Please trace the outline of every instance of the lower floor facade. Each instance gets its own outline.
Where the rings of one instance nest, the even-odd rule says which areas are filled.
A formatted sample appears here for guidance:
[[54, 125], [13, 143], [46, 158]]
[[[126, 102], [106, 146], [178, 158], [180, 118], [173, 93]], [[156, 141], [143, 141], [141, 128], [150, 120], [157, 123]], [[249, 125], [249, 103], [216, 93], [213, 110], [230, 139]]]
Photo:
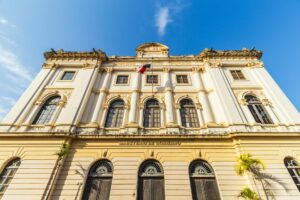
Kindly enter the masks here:
[[[297, 183], [297, 174], [291, 174], [284, 162], [285, 158], [292, 158], [296, 161], [300, 159], [300, 133], [238, 133], [211, 135], [84, 135], [37, 133], [24, 134], [2, 133], [0, 137], [0, 170], [2, 178], [5, 168], [16, 158], [18, 162], [17, 167], [7, 180], [0, 191], [0, 199], [7, 200], [21, 199], [26, 200], [44, 199], [63, 200], [86, 199], [108, 199], [113, 200], [158, 199], [175, 200], [204, 199], [220, 199], [224, 200], [243, 199], [238, 195], [244, 188], [248, 187], [255, 191], [264, 199], [300, 199], [300, 194]], [[272, 193], [271, 197], [259, 181], [253, 181], [250, 174], [241, 176], [237, 175], [235, 168], [239, 155], [248, 153], [265, 163], [266, 168], [263, 172], [279, 180], [281, 184], [274, 181], [268, 190]], [[63, 144], [68, 144], [68, 149], [62, 158], [58, 156]]]

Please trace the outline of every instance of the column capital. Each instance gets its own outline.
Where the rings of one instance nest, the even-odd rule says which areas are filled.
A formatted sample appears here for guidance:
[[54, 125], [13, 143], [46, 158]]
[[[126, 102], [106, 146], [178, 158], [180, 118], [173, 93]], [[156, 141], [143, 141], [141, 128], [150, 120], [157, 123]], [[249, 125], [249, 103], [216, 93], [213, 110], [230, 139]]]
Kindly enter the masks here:
[[163, 67], [163, 72], [168, 72], [166, 73], [170, 72], [171, 68], [169, 67]]
[[108, 73], [112, 73], [113, 72], [113, 68], [111, 67], [107, 67], [103, 69]]
[[192, 67], [192, 71], [195, 73], [199, 73], [197, 72], [204, 73], [205, 72], [205, 68], [203, 67]]

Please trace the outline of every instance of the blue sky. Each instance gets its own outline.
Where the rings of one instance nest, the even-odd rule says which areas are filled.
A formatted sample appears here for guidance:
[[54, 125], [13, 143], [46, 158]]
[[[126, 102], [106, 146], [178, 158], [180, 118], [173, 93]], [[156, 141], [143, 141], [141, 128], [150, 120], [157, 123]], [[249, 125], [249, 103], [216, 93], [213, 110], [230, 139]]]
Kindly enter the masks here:
[[43, 52], [51, 48], [58, 49], [85, 51], [95, 48], [100, 48], [109, 55], [134, 55], [136, 46], [142, 43], [153, 41], [165, 44], [170, 47], [170, 53], [174, 55], [187, 54], [196, 54], [205, 48], [224, 49], [238, 49], [255, 47], [264, 51], [263, 60], [267, 69], [295, 106], [300, 110], [300, 49], [300, 1], [294, 0], [253, 0], [249, 1], [243, 0], [184, 0], [170, 1], [156, 0], [71, 0], [53, 0], [49, 1], [27, 0], [0, 0], [0, 87], [1, 91], [0, 100], [0, 119], [4, 116], [19, 97], [40, 69], [43, 62]]

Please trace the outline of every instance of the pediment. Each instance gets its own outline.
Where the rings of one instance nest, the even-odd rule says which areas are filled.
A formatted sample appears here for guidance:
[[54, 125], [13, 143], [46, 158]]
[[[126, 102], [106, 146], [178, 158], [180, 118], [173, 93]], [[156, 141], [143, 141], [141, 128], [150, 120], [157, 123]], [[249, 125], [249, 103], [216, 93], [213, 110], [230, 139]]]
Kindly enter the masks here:
[[158, 43], [144, 43], [136, 48], [136, 53], [137, 57], [168, 57], [169, 48], [165, 45]]

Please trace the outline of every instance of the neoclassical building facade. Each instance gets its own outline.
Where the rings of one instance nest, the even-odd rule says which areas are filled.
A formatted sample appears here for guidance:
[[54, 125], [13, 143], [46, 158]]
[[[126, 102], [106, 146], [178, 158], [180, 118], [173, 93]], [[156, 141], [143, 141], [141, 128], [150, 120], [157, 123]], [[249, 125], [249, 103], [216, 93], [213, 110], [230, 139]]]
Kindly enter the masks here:
[[[300, 199], [300, 154], [300, 115], [266, 70], [261, 60], [262, 52], [254, 49], [230, 50], [205, 49], [196, 55], [170, 56], [168, 46], [157, 43], [146, 43], [136, 47], [136, 56], [108, 56], [101, 50], [94, 50], [90, 52], [67, 52], [63, 50], [44, 52], [45, 61], [40, 72], [4, 119], [0, 125], [0, 200], [24, 199], [33, 200], [37, 199], [70, 200], [78, 199], [121, 200], [161, 200], [192, 199], [196, 200], [241, 199], [238, 195], [243, 188], [248, 187], [258, 192], [262, 199]], [[272, 192], [271, 198], [261, 184], [254, 181], [249, 174], [242, 176], [236, 175], [235, 168], [237, 157], [246, 153], [262, 160], [266, 165], [264, 172], [276, 177], [283, 185], [274, 181], [268, 190]], [[139, 68], [146, 64], [152, 64], [144, 73], [139, 73]]]

